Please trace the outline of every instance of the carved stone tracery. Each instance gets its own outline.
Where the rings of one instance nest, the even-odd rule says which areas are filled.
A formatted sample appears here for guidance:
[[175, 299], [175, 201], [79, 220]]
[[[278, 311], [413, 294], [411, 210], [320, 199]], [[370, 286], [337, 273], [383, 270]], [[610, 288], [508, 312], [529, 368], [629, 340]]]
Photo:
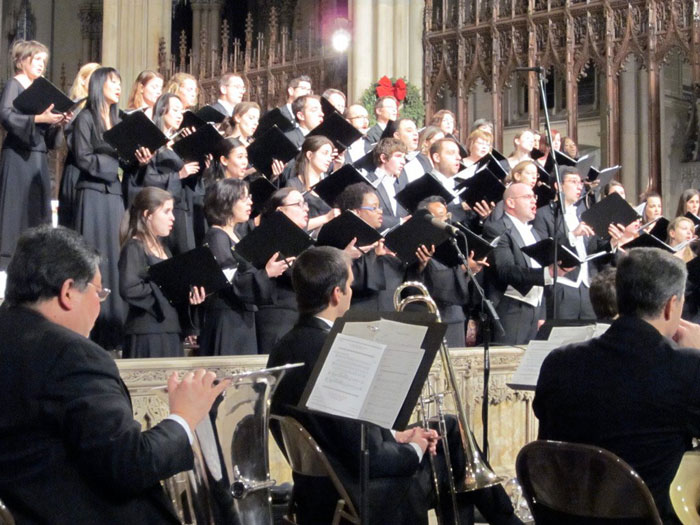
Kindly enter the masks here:
[[[425, 94], [439, 93], [441, 86], [437, 83], [451, 83], [455, 78], [458, 84], [456, 91], [462, 95], [460, 114], [465, 114], [476, 79], [481, 78], [492, 96], [497, 147], [502, 141], [503, 120], [500, 110], [505, 92], [513, 80], [516, 66], [533, 66], [554, 67], [568, 79], [577, 80], [584, 76], [588, 64], [592, 64], [605, 79], [605, 97], [619, 96], [618, 77], [630, 55], [635, 56], [637, 64], [649, 70], [650, 143], [649, 148], [649, 187], [660, 190], [659, 71], [669, 54], [677, 52], [693, 65], [693, 84], [700, 84], [700, 23], [694, 21], [700, 11], [700, 2], [696, 0], [629, 0], [625, 2], [609, 0], [500, 0], [493, 2], [482, 0], [466, 0], [461, 23], [450, 29], [441, 0], [426, 1], [425, 57], [434, 57], [426, 68]], [[619, 112], [601, 109], [605, 124], [603, 164], [612, 165], [619, 161], [620, 143]], [[461, 41], [464, 51], [464, 61], [444, 61], [441, 51], [445, 41]], [[568, 117], [568, 134], [577, 139], [577, 112], [567, 99]], [[439, 109], [429, 98], [426, 105], [428, 116]], [[470, 123], [463, 120], [458, 123], [463, 137]], [[481, 65], [490, 55], [497, 64]], [[567, 90], [567, 95], [577, 96], [576, 86]], [[617, 98], [609, 99], [612, 106], [617, 106]], [[533, 124], [538, 125], [536, 111]]]

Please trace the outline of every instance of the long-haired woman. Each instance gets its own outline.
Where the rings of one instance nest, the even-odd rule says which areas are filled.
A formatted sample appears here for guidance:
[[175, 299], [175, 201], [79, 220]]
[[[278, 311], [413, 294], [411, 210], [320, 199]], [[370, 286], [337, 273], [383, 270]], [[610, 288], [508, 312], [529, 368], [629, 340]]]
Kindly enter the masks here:
[[[77, 188], [76, 228], [102, 255], [100, 267], [103, 284], [113, 290], [119, 289], [119, 278], [117, 264], [119, 257], [119, 230], [124, 208], [121, 185], [118, 173], [120, 165], [116, 150], [104, 140], [103, 134], [119, 122], [118, 104], [121, 94], [121, 79], [117, 70], [110, 67], [102, 67], [95, 70], [90, 79], [86, 107], [76, 117], [71, 138], [71, 145], [76, 165], [80, 170]], [[115, 348], [122, 342], [122, 328], [125, 311], [124, 304], [119, 294], [111, 294], [103, 304], [91, 337], [107, 349]], [[140, 150], [136, 152], [140, 163], [146, 163], [148, 153]]]
[[143, 70], [137, 77], [132, 87], [127, 104], [127, 109], [131, 110], [142, 109], [149, 118], [153, 118], [153, 109], [156, 102], [162, 93], [163, 85], [163, 76], [158, 72], [151, 70]]
[[18, 41], [13, 46], [11, 54], [15, 76], [7, 82], [0, 98], [0, 122], [7, 133], [2, 145], [2, 152], [0, 160], [0, 270], [5, 270], [12, 256], [17, 241], [22, 231], [30, 227], [51, 222], [51, 184], [46, 151], [54, 146], [61, 129], [60, 125], [67, 122], [68, 115], [52, 112], [53, 104], [39, 115], [22, 114], [13, 105], [14, 100], [38, 78], [43, 74], [46, 68], [49, 54], [45, 45], [35, 41]]
[[295, 177], [289, 180], [287, 185], [299, 191], [308, 205], [308, 211], [309, 221], [307, 227], [309, 231], [315, 230], [339, 215], [339, 210], [331, 207], [310, 189], [320, 181], [331, 165], [333, 158], [333, 143], [324, 136], [312, 136], [305, 139], [301, 151], [297, 157], [295, 167]]
[[[177, 311], [164, 296], [157, 285], [148, 279], [148, 267], [169, 258], [170, 254], [162, 239], [170, 233], [174, 222], [172, 195], [166, 191], [156, 187], [146, 187], [138, 193], [123, 219], [121, 227], [121, 251], [119, 259], [119, 293], [128, 306], [125, 328], [124, 357], [138, 358], [145, 357], [183, 357], [182, 334]], [[204, 299], [204, 290], [195, 288], [190, 296], [190, 304], [200, 304]]]
[[[59, 202], [58, 215], [58, 224], [75, 229], [75, 210], [77, 203], [76, 186], [80, 171], [75, 164], [74, 156], [70, 148], [70, 137], [73, 127], [73, 120], [65, 126], [64, 132], [66, 139], [67, 153], [60, 185], [58, 198]], [[76, 101], [87, 97], [89, 80], [93, 72], [100, 67], [99, 63], [90, 62], [84, 65], [79, 69], [69, 92], [69, 98]], [[76, 115], [86, 105], [84, 100], [75, 113]]]
[[235, 226], [247, 222], [250, 217], [252, 202], [247, 182], [232, 178], [226, 178], [215, 182], [207, 187], [204, 202], [204, 208], [210, 227], [205, 236], [205, 241], [229, 279], [230, 285], [207, 300], [206, 314], [200, 338], [200, 352], [204, 355], [225, 355], [256, 354], [258, 350], [255, 325], [256, 304], [271, 304], [274, 286], [270, 279], [280, 276], [287, 267], [287, 263], [274, 255], [267, 263], [264, 269], [259, 270], [234, 255], [233, 249], [239, 240]]

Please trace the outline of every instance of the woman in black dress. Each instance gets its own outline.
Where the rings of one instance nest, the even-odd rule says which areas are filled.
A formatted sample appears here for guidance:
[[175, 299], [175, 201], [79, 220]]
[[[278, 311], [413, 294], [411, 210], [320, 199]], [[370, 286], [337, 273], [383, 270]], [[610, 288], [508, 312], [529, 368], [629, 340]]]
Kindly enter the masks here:
[[[156, 284], [148, 279], [148, 267], [169, 258], [170, 254], [160, 239], [170, 233], [174, 220], [172, 195], [159, 188], [147, 187], [137, 194], [122, 223], [122, 248], [119, 260], [119, 293], [128, 305], [128, 312], [125, 324], [125, 340], [123, 356], [128, 358], [157, 357], [183, 357], [181, 329], [177, 311], [164, 296]], [[190, 297], [190, 304], [200, 304], [204, 299], [204, 290], [195, 288]]]
[[16, 243], [22, 231], [30, 227], [51, 222], [51, 185], [46, 152], [53, 147], [60, 133], [60, 124], [66, 123], [68, 114], [52, 113], [53, 105], [38, 115], [22, 114], [13, 107], [13, 101], [45, 71], [48, 59], [48, 49], [41, 43], [34, 41], [18, 41], [13, 45], [12, 54], [15, 76], [7, 82], [0, 98], [0, 122], [7, 133], [2, 145], [2, 153], [0, 161], [0, 270], [5, 270], [14, 252]]
[[268, 261], [264, 269], [258, 270], [245, 261], [236, 256], [233, 250], [239, 239], [235, 230], [236, 225], [244, 223], [249, 220], [252, 204], [247, 183], [237, 179], [228, 178], [217, 181], [207, 188], [204, 201], [205, 211], [210, 227], [205, 236], [205, 244], [209, 246], [230, 282], [230, 286], [208, 299], [204, 323], [200, 338], [200, 352], [204, 355], [236, 355], [257, 353], [255, 318], [256, 304], [271, 304], [273, 285], [270, 279], [280, 276], [288, 266], [284, 260], [277, 260], [277, 253]]
[[[269, 305], [261, 305], [256, 313], [256, 325], [258, 345], [258, 354], [269, 354], [271, 350], [283, 335], [291, 329], [297, 321], [298, 313], [295, 294], [291, 281], [291, 270], [286, 270], [282, 275], [270, 280], [274, 283], [273, 304]], [[276, 211], [281, 211], [300, 228], [306, 230], [309, 220], [309, 207], [301, 193], [292, 187], [285, 187], [275, 192], [266, 203], [261, 218], [261, 223]]]
[[[67, 153], [59, 188], [58, 224], [75, 230], [75, 216], [77, 204], [76, 187], [80, 172], [75, 163], [73, 154], [70, 148], [70, 136], [72, 132], [74, 120], [66, 125], [64, 130]], [[95, 70], [101, 66], [97, 63], [91, 62], [82, 66], [76, 76], [69, 92], [69, 98], [76, 101], [87, 97], [90, 77]], [[84, 100], [74, 113], [77, 114], [86, 105]]]
[[[187, 178], [199, 172], [199, 163], [195, 162], [185, 163], [172, 149], [172, 140], [164, 147], [158, 149], [148, 163], [130, 174], [125, 185], [128, 197], [128, 203], [132, 202], [136, 194], [145, 187], [158, 187], [171, 193], [175, 201], [176, 209], [182, 197], [182, 180]], [[178, 131], [183, 119], [183, 107], [178, 95], [167, 93], [160, 96], [153, 107], [153, 122], [168, 138]], [[187, 217], [183, 217], [184, 221], [179, 223], [177, 219], [171, 237], [186, 236], [187, 229], [192, 230], [191, 220], [188, 225], [186, 221]]]
[[309, 209], [309, 220], [307, 228], [311, 232], [318, 229], [326, 223], [339, 215], [339, 209], [332, 208], [310, 189], [318, 183], [329, 169], [333, 160], [333, 143], [324, 136], [312, 136], [305, 139], [301, 151], [296, 159], [295, 170], [295, 177], [288, 181], [287, 186], [293, 188], [302, 193]]
[[[118, 261], [120, 252], [119, 239], [119, 229], [124, 210], [121, 184], [118, 177], [120, 164], [116, 150], [103, 140], [103, 133], [119, 122], [118, 105], [121, 93], [121, 80], [118, 72], [112, 67], [101, 67], [93, 72], [89, 84], [87, 105], [74, 120], [71, 144], [76, 166], [80, 169], [77, 191], [76, 230], [101, 253], [100, 268], [104, 285], [113, 290], [119, 289]], [[90, 337], [106, 349], [118, 348], [122, 341], [122, 331], [126, 308], [119, 294], [112, 294], [102, 305], [100, 314]], [[140, 149], [136, 156], [140, 163], [145, 164], [150, 158]]]

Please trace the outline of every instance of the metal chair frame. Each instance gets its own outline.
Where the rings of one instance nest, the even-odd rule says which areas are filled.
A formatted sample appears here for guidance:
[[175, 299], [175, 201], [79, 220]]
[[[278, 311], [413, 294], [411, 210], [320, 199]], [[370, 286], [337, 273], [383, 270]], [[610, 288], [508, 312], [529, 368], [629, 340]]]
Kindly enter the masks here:
[[[290, 466], [295, 473], [308, 476], [329, 477], [340, 497], [337, 502], [333, 518], [332, 525], [339, 525], [342, 519], [357, 525], [361, 523], [358, 513], [350, 497], [325, 454], [305, 428], [297, 420], [290, 416], [284, 416], [270, 415], [271, 419], [278, 422], [284, 443], [285, 455]], [[284, 520], [291, 524], [298, 523], [287, 515]], [[290, 514], [293, 513], [294, 503], [293, 496], [290, 505]]]

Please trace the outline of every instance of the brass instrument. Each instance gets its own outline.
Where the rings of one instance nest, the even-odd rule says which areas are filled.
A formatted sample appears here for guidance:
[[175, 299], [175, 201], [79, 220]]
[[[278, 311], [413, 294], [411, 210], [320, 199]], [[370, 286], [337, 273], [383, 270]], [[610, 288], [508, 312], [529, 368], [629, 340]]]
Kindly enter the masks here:
[[[466, 461], [465, 475], [457, 481], [451, 471], [449, 458], [447, 462], [449, 478], [448, 482], [454, 507], [456, 512], [456, 493], [465, 492], [484, 488], [498, 484], [502, 481], [482, 459], [473, 434], [466, 417], [460, 392], [457, 386], [456, 377], [447, 345], [444, 339], [439, 350], [448, 385], [448, 390], [441, 393], [428, 395], [428, 402], [436, 403], [444, 451], [448, 454], [446, 430], [444, 412], [442, 408], [444, 396], [449, 395], [453, 396], [460, 435]], [[396, 311], [403, 311], [407, 305], [414, 303], [423, 303], [427, 308], [429, 312], [435, 314], [439, 322], [441, 319], [437, 305], [430, 295], [424, 284], [416, 281], [408, 281], [398, 286], [394, 294], [394, 306]], [[421, 293], [402, 298], [401, 294], [407, 288], [416, 288]]]
[[[256, 524], [273, 524], [270, 489], [276, 482], [269, 477], [268, 460], [268, 441], [269, 399], [286, 370], [300, 365], [296, 364], [238, 374], [229, 377], [232, 383], [215, 403], [208, 416], [197, 426], [192, 447], [194, 455], [194, 469], [164, 480], [165, 488], [183, 524], [210, 525], [245, 523]], [[158, 387], [158, 395], [167, 395], [167, 388]]]

